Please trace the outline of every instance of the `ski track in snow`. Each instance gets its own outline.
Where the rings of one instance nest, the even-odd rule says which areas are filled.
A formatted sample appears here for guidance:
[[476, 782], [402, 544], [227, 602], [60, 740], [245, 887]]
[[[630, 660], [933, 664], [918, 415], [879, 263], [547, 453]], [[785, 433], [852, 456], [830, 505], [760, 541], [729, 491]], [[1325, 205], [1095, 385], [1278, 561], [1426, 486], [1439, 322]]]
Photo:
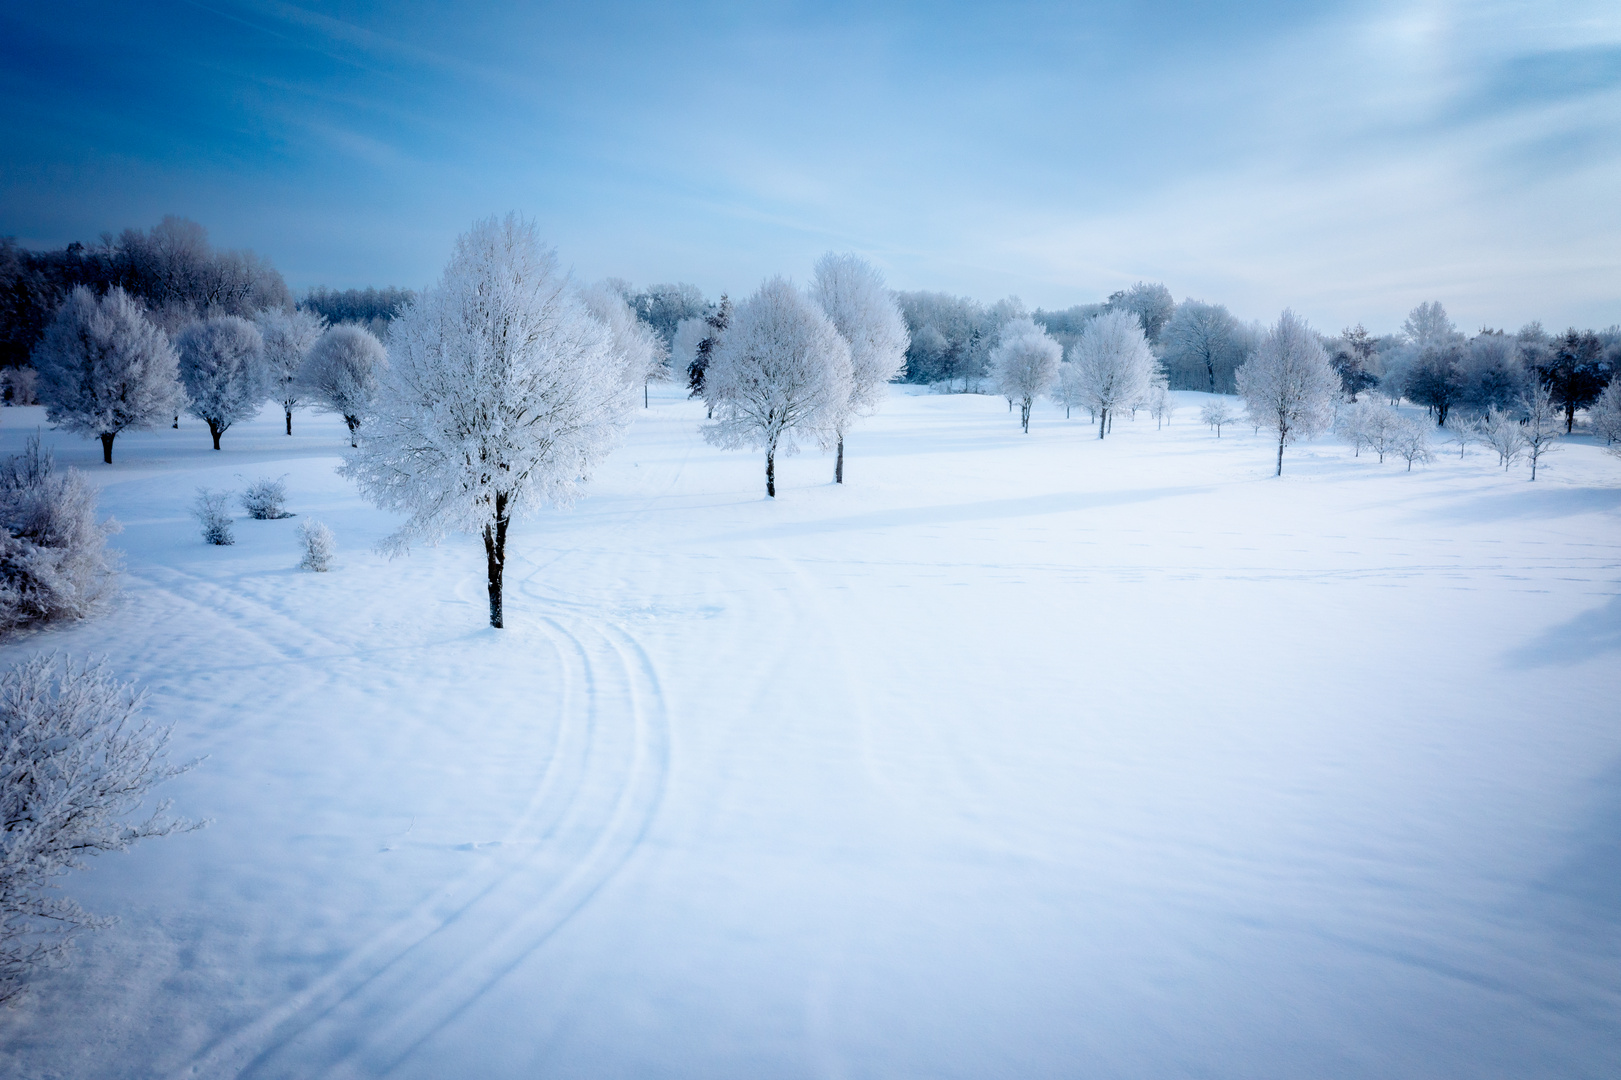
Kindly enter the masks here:
[[[172, 1077], [386, 1076], [547, 941], [601, 889], [634, 854], [656, 815], [670, 765], [668, 720], [654, 663], [635, 638], [619, 626], [578, 616], [559, 616], [539, 621], [566, 664], [564, 716], [557, 745], [527, 807], [497, 845], [522, 853], [498, 866], [471, 870], [364, 943], [326, 975], [195, 1056]], [[628, 733], [603, 720], [619, 716], [626, 705], [633, 722]]]

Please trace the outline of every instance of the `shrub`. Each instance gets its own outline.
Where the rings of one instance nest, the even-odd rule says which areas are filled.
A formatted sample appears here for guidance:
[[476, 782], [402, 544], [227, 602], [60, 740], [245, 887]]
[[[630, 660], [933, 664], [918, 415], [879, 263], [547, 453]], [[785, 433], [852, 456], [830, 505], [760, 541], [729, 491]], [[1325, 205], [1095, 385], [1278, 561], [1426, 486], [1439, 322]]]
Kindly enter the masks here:
[[274, 479], [262, 478], [246, 488], [240, 499], [242, 505], [247, 511], [250, 517], [257, 520], [270, 520], [294, 516], [285, 510], [286, 496], [285, 484], [281, 478]]
[[227, 510], [230, 493], [199, 487], [192, 513], [201, 524], [205, 543], [222, 546], [234, 544], [233, 521]]
[[54, 656], [36, 657], [0, 676], [0, 1004], [15, 1001], [30, 970], [61, 958], [77, 932], [110, 924], [54, 891], [53, 880], [84, 865], [85, 856], [128, 849], [136, 840], [201, 827], [169, 815], [167, 802], [159, 803], [144, 821], [128, 821], [154, 785], [193, 766], [168, 766], [163, 757], [171, 731], [140, 715], [145, 695], [132, 684], [115, 681], [100, 660], [81, 664]]
[[52, 455], [42, 451], [38, 435], [30, 437], [23, 452], [0, 463], [0, 637], [29, 625], [86, 617], [113, 588], [117, 567], [116, 557], [105, 546], [106, 536], [119, 530], [116, 521], [97, 522], [95, 493], [77, 470], [56, 471]]
[[325, 524], [312, 520], [304, 523], [298, 528], [298, 536], [304, 547], [304, 556], [299, 565], [301, 569], [325, 573], [330, 567], [331, 559], [335, 552], [335, 540], [331, 531]]

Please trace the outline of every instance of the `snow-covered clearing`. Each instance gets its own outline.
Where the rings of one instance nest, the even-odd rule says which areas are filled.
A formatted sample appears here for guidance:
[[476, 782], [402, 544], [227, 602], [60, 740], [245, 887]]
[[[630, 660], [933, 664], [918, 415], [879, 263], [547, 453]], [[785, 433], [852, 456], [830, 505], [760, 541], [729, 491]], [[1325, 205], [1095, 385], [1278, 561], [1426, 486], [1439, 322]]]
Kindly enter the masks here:
[[[703, 410], [665, 387], [575, 508], [515, 527], [504, 632], [486, 628], [483, 552], [471, 538], [390, 562], [369, 547], [393, 526], [332, 473], [347, 438], [341, 418], [299, 414], [287, 439], [276, 407], [227, 433], [217, 454], [200, 424], [118, 439], [118, 465], [102, 466], [97, 443], [46, 432], [59, 457], [101, 481], [128, 566], [123, 597], [106, 617], [8, 646], [5, 664], [44, 649], [106, 654], [177, 725], [174, 757], [209, 756], [165, 792], [213, 827], [104, 859], [66, 883], [89, 908], [123, 917], [0, 1021], [0, 1074], [19, 1077], [1458, 1077], [1615, 1077], [1621, 1066], [1621, 464], [1579, 439], [1546, 461], [1535, 486], [1479, 449], [1409, 472], [1326, 440], [1290, 449], [1277, 480], [1270, 441], [1239, 422], [1214, 438], [1187, 393], [1171, 428], [1121, 415], [1104, 443], [1084, 417], [1040, 404], [1027, 437], [1000, 398], [901, 394], [849, 437], [845, 488], [819, 453], [778, 461], [779, 500], [764, 500], [761, 455], [708, 448], [696, 432]], [[188, 512], [196, 486], [233, 487], [286, 473], [293, 519], [236, 522], [236, 547], [205, 547]], [[333, 573], [300, 573], [295, 528], [311, 515], [332, 525], [340, 546]], [[14, 453], [39, 410], [7, 409], [0, 447]]]

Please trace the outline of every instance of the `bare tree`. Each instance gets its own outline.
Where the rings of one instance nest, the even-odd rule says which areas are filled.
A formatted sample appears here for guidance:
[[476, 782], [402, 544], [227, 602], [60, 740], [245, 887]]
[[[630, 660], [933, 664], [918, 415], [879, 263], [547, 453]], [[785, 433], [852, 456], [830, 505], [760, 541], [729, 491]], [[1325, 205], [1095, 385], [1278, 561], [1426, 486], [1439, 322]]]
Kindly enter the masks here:
[[1410, 417], [1399, 417], [1392, 434], [1392, 446], [1397, 455], [1407, 461], [1409, 473], [1415, 461], [1427, 464], [1432, 460], [1427, 425]]
[[1224, 398], [1217, 398], [1206, 402], [1201, 406], [1200, 420], [1215, 430], [1219, 440], [1221, 437], [1221, 427], [1238, 419], [1241, 415], [1233, 405]]
[[1284, 447], [1299, 438], [1310, 436], [1324, 429], [1331, 421], [1340, 382], [1321, 343], [1305, 321], [1286, 309], [1277, 323], [1266, 332], [1254, 354], [1237, 372], [1237, 383], [1252, 421], [1276, 432], [1278, 439], [1276, 475], [1281, 476]]
[[816, 304], [780, 276], [766, 281], [755, 294], [737, 306], [710, 359], [705, 376], [706, 399], [713, 405], [714, 422], [703, 428], [706, 440], [724, 447], [749, 446], [765, 450], [766, 495], [775, 498], [775, 462], [778, 451], [793, 452], [797, 436], [825, 431], [849, 399], [852, 376], [849, 348], [830, 320]]
[[1557, 401], [1547, 386], [1535, 381], [1527, 390], [1521, 401], [1525, 419], [1521, 426], [1525, 450], [1531, 469], [1530, 479], [1534, 483], [1541, 458], [1554, 450], [1561, 433], [1561, 403]]
[[177, 357], [164, 332], [147, 319], [138, 305], [116, 285], [100, 300], [82, 285], [69, 296], [33, 353], [33, 362], [39, 375], [38, 392], [51, 422], [78, 433], [100, 437], [106, 463], [111, 465], [113, 441], [122, 430], [149, 428], [173, 415], [184, 399], [177, 375]]
[[552, 251], [542, 246], [532, 225], [515, 215], [479, 222], [462, 235], [439, 283], [416, 299], [393, 323], [390, 334], [392, 354], [368, 423], [369, 439], [340, 468], [375, 505], [408, 515], [384, 546], [400, 553], [415, 539], [432, 544], [454, 529], [481, 532], [485, 549], [491, 627], [504, 626], [503, 581], [510, 521], [545, 504], [566, 505], [576, 497], [590, 473], [615, 444], [635, 405], [609, 332], [581, 303]]
[[1525, 449], [1524, 431], [1521, 424], [1514, 415], [1495, 406], [1490, 407], [1480, 422], [1480, 433], [1482, 440], [1499, 454], [1499, 462], [1506, 472]]

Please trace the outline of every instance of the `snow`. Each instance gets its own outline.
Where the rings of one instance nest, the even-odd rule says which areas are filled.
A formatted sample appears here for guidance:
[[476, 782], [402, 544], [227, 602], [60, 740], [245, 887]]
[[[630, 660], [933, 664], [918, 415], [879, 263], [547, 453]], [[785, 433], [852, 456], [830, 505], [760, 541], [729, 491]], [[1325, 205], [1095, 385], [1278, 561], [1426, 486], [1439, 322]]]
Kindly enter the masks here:
[[[102, 466], [96, 443], [47, 431], [59, 457], [99, 482], [128, 564], [122, 600], [103, 618], [7, 645], [3, 664], [49, 649], [108, 655], [117, 674], [147, 683], [180, 759], [208, 759], [165, 786], [177, 812], [213, 825], [99, 860], [67, 886], [89, 909], [122, 917], [0, 1020], [0, 1074], [17, 1077], [618, 1076], [767, 1077], [1610, 1077], [1621, 1073], [1621, 665], [1621, 463], [1578, 438], [1544, 461], [1535, 486], [1479, 448], [1409, 472], [1326, 439], [1291, 447], [1283, 478], [1271, 478], [1276, 446], [1239, 421], [1219, 440], [1194, 418], [1207, 395], [1179, 394], [1172, 426], [1120, 416], [1110, 439], [1043, 402], [1026, 437], [1001, 398], [903, 393], [848, 437], [846, 485], [834, 487], [826, 454], [780, 460], [778, 500], [761, 497], [761, 455], [705, 446], [702, 406], [661, 385], [577, 507], [514, 527], [504, 631], [486, 628], [482, 549], [469, 537], [390, 561], [371, 547], [396, 526], [332, 472], [347, 441], [341, 418], [300, 413], [288, 438], [276, 406], [234, 426], [217, 453], [200, 424], [122, 436], [118, 464]], [[188, 510], [198, 486], [234, 488], [286, 473], [291, 519], [237, 522], [235, 547], [204, 546]], [[332, 526], [339, 546], [332, 573], [299, 572], [298, 525], [312, 516]], [[8, 408], [0, 448], [15, 453], [41, 410]]]

